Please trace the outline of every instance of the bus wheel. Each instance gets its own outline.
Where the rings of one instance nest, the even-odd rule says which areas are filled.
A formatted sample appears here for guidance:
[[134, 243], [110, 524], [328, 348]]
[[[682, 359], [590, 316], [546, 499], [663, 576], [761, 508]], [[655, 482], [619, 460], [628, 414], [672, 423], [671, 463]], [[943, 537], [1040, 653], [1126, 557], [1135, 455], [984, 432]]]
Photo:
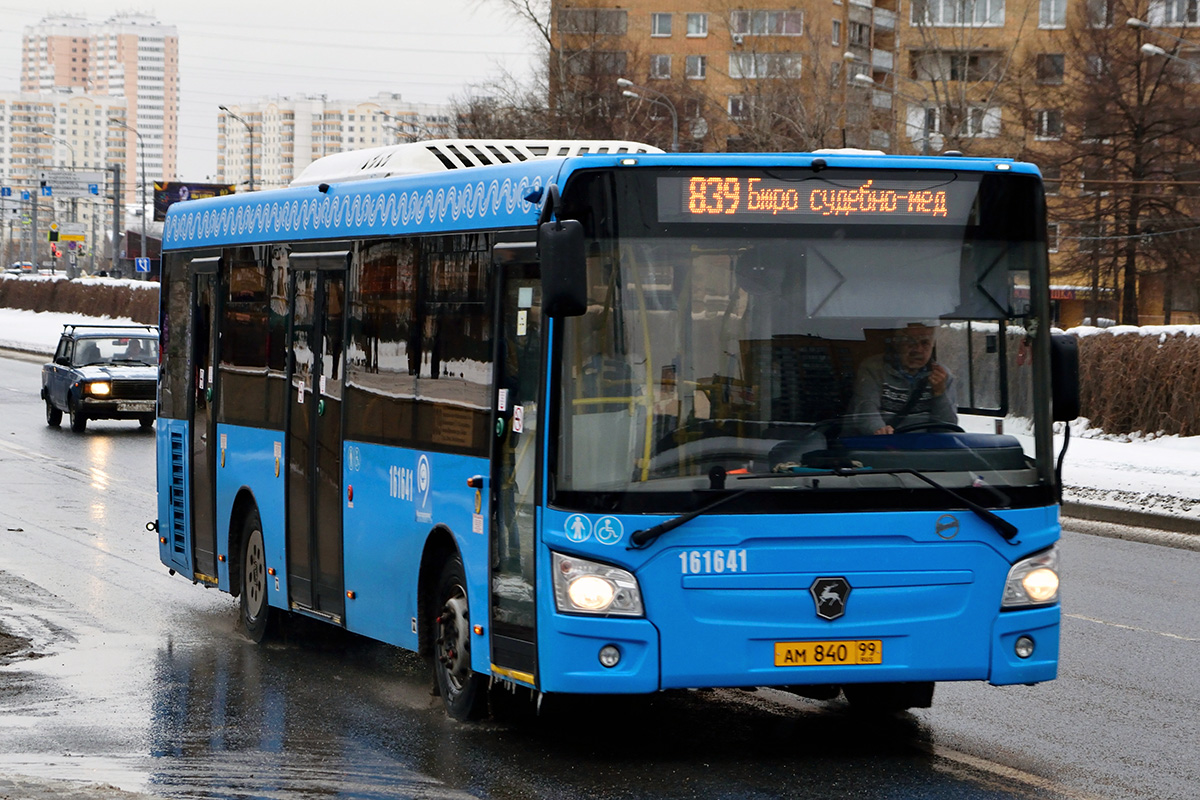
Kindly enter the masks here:
[[46, 398], [46, 421], [48, 426], [57, 427], [61, 424], [63, 414], [61, 410], [54, 406], [50, 400]]
[[242, 562], [242, 582], [240, 594], [240, 619], [249, 638], [258, 644], [267, 638], [275, 615], [267, 600], [268, 585], [264, 543], [258, 513], [248, 515], [243, 525], [244, 548]]
[[843, 693], [854, 710], [870, 713], [892, 713], [915, 708], [929, 708], [932, 703], [935, 682], [910, 682], [906, 683], [848, 684], [843, 686]]
[[433, 667], [438, 690], [451, 718], [464, 721], [481, 718], [487, 710], [486, 679], [471, 671], [471, 630], [464, 570], [458, 555], [445, 562], [438, 581], [434, 602], [431, 606], [437, 615], [433, 620], [434, 658]]

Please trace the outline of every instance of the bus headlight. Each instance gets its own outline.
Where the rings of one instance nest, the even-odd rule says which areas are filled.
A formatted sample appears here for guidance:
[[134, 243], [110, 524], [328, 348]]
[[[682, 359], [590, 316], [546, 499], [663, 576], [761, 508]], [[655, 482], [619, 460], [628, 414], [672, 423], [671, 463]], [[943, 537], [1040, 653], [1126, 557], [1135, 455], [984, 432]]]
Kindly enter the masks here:
[[96, 396], [108, 396], [111, 392], [111, 384], [106, 381], [97, 381], [86, 384], [86, 387], [89, 394]]
[[1002, 602], [1002, 608], [1011, 608], [1054, 603], [1058, 598], [1059, 583], [1057, 546], [1022, 560], [1013, 565], [1008, 574]]
[[552, 552], [552, 565], [556, 605], [559, 612], [629, 616], [642, 616], [644, 612], [639, 586], [633, 574], [623, 569], [577, 557]]

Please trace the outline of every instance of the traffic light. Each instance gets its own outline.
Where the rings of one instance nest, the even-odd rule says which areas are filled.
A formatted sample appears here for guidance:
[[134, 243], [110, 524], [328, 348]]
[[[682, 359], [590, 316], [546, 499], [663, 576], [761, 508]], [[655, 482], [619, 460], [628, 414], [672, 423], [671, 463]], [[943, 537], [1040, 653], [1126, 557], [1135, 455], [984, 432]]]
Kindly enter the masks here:
[[51, 244], [51, 253], [53, 258], [57, 259], [60, 257], [61, 253], [58, 248], [57, 244]]

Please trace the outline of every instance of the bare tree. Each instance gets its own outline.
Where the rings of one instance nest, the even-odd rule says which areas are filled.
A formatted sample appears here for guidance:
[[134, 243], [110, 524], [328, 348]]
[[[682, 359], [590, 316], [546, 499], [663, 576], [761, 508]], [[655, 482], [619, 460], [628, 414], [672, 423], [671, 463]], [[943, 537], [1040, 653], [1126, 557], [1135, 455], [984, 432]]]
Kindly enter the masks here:
[[[1145, 31], [1125, 25], [1127, 18], [1143, 18], [1149, 11], [1149, 0], [1095, 0], [1076, 10], [1067, 27], [1066, 53], [1029, 53], [1025, 73], [1034, 78], [1022, 99], [1028, 124], [1035, 135], [1027, 156], [1062, 175], [1064, 192], [1051, 215], [1074, 230], [1063, 241], [1076, 245], [1061, 257], [1059, 272], [1087, 276], [1092, 286], [1092, 318], [1099, 316], [1101, 289], [1107, 285], [1120, 292], [1119, 320], [1126, 324], [1139, 324], [1139, 278], [1157, 271], [1164, 279], [1164, 315], [1169, 314], [1172, 289], [1182, 270], [1194, 273], [1197, 264], [1189, 246], [1191, 232], [1196, 226], [1194, 195], [1179, 175], [1200, 161], [1200, 111], [1194, 73], [1166, 58], [1144, 54]], [[1046, 78], [1061, 69], [1064, 74], [1057, 85]]]

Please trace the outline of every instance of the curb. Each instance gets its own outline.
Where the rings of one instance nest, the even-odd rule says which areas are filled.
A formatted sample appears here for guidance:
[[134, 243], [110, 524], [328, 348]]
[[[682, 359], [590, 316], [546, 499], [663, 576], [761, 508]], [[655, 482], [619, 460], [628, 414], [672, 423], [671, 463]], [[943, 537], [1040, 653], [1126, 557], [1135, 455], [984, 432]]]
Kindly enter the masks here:
[[1065, 501], [1060, 506], [1062, 516], [1086, 521], [1128, 526], [1179, 534], [1200, 535], [1200, 519], [1171, 516], [1118, 508]]

